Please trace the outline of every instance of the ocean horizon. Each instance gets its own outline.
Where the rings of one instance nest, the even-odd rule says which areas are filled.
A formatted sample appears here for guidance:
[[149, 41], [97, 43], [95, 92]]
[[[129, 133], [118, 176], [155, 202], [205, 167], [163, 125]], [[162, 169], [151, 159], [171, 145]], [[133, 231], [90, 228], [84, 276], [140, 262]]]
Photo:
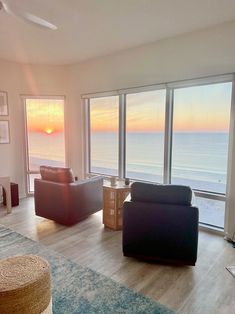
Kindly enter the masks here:
[[[174, 132], [172, 142], [172, 178], [171, 183], [176, 184], [185, 184], [190, 183], [191, 188], [220, 193], [225, 193], [226, 188], [227, 170], [228, 132]], [[127, 132], [126, 139], [126, 177], [133, 179], [163, 183], [164, 139], [164, 133], [160, 132], [152, 133], [142, 132]], [[91, 172], [100, 173], [118, 175], [118, 135], [110, 132], [91, 132]]]
[[[172, 147], [172, 184], [186, 184], [196, 189], [220, 193], [225, 193], [226, 188], [227, 170], [228, 132], [176, 132], [173, 134]], [[164, 133], [160, 132], [127, 132], [126, 139], [126, 177], [133, 179], [163, 183], [164, 138]], [[60, 133], [50, 134], [50, 135], [37, 132], [29, 132], [29, 157], [31, 170], [37, 171], [40, 165], [45, 164], [57, 166], [64, 166], [65, 153], [62, 147], [64, 147], [64, 134]], [[118, 134], [113, 132], [91, 132], [91, 172], [109, 175], [118, 175]]]

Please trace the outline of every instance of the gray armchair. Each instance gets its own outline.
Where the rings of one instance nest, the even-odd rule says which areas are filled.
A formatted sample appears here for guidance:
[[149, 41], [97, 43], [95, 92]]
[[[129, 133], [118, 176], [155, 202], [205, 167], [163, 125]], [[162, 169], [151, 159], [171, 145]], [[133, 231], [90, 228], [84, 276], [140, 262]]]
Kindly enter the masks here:
[[35, 192], [34, 196], [35, 200], [35, 211], [36, 215], [50, 219], [64, 225], [72, 225], [86, 218], [90, 215], [102, 209], [102, 195], [103, 177], [95, 177], [90, 179], [78, 181], [74, 181], [70, 168], [66, 168], [46, 167], [44, 166], [40, 168], [42, 179], [35, 179]]
[[198, 208], [191, 205], [192, 193], [191, 187], [172, 185], [159, 185], [134, 182], [131, 187], [131, 199], [124, 202], [123, 217], [123, 252], [124, 256], [129, 256], [163, 262], [171, 262], [181, 264], [195, 265], [197, 257], [198, 237]]

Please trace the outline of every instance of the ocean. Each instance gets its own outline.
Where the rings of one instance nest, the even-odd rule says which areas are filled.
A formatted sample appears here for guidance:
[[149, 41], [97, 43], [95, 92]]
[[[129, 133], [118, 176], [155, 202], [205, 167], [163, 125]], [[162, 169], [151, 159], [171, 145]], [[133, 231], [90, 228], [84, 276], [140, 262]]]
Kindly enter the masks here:
[[[226, 185], [228, 138], [228, 133], [208, 133], [174, 133], [172, 144], [172, 178], [171, 183], [176, 184], [186, 184], [195, 189], [221, 193], [225, 193]], [[132, 179], [150, 181], [163, 183], [164, 138], [164, 133], [141, 133], [127, 132], [126, 141], [126, 176]], [[64, 146], [64, 133], [56, 133], [48, 135], [38, 132], [29, 132], [29, 138], [28, 145], [30, 166], [30, 170], [36, 171], [39, 169], [39, 165], [44, 164], [59, 166], [64, 166], [65, 155]], [[117, 133], [111, 132], [91, 132], [91, 172], [113, 175], [118, 175], [118, 137]]]
[[[173, 134], [172, 149], [172, 169], [171, 174], [172, 176], [171, 183], [176, 184], [186, 184], [195, 189], [221, 193], [225, 193], [226, 188], [228, 140], [228, 133], [177, 133]], [[164, 133], [132, 133], [128, 132], [126, 138], [126, 177], [142, 180], [163, 183], [164, 140]], [[93, 132], [91, 136], [91, 169], [93, 172], [117, 175], [118, 170], [118, 135], [110, 132]]]
[[38, 171], [40, 165], [61, 166], [65, 166], [65, 152], [64, 133], [58, 132], [52, 134], [48, 134], [40, 132], [28, 132], [28, 141], [29, 163], [29, 167], [31, 171]]

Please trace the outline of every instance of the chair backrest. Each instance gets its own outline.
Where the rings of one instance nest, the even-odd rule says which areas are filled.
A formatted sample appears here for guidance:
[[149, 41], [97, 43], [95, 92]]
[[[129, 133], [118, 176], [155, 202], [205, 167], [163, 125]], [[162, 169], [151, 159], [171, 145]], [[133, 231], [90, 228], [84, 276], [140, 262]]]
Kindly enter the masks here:
[[131, 187], [131, 201], [143, 202], [152, 203], [171, 204], [185, 206], [190, 206], [192, 199], [192, 191], [190, 187], [181, 185], [166, 185], [154, 184], [138, 182], [134, 182]]
[[71, 168], [54, 167], [50, 166], [40, 166], [40, 172], [42, 180], [53, 181], [53, 182], [64, 183], [70, 183], [74, 182], [74, 178], [73, 173]]

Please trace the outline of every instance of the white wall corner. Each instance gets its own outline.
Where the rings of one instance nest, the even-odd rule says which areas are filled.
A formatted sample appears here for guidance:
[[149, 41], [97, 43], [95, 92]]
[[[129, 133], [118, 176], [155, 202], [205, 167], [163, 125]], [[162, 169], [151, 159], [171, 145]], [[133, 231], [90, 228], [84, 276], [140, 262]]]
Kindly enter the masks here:
[[227, 180], [226, 205], [225, 216], [225, 235], [227, 239], [233, 239], [235, 234], [235, 161], [235, 106], [235, 75], [233, 78], [231, 108], [230, 120], [229, 141], [228, 161]]

